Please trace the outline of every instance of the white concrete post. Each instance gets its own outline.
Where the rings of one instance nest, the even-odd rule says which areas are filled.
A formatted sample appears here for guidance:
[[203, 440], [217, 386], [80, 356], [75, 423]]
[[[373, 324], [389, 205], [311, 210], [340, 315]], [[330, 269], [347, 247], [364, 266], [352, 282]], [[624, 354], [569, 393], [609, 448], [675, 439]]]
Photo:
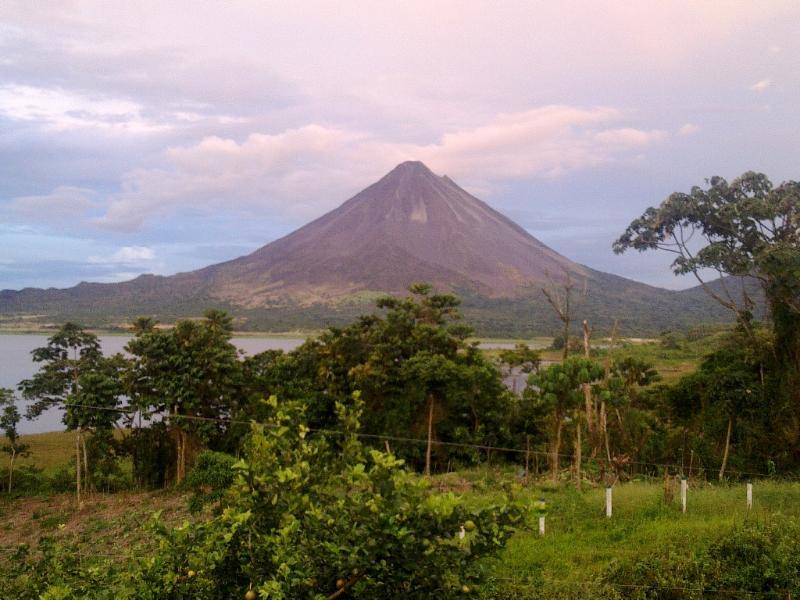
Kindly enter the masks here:
[[753, 485], [751, 482], [747, 482], [746, 487], [746, 502], [748, 511], [752, 509], [753, 501]]
[[612, 515], [612, 487], [608, 486], [605, 491], [605, 495], [606, 503], [605, 507], [606, 511], [606, 517], [611, 519]]
[[545, 533], [545, 516], [540, 516], [539, 519], [539, 535], [544, 537]]
[[682, 512], [685, 513], [687, 512], [687, 494], [688, 482], [686, 478], [681, 478], [681, 504]]

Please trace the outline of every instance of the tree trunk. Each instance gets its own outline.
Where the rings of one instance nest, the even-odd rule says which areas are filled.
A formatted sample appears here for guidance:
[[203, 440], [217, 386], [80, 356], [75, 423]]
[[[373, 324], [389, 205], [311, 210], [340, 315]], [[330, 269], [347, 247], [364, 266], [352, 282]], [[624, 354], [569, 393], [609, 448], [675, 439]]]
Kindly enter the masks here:
[[82, 490], [81, 481], [81, 468], [80, 435], [80, 430], [77, 430], [75, 440], [76, 462], [76, 495], [79, 508], [82, 508], [82, 498], [81, 494]]
[[575, 421], [576, 425], [575, 448], [575, 483], [577, 491], [581, 491], [581, 485], [582, 481], [581, 477], [582, 457], [582, 431], [580, 413], [576, 410], [576, 417]]
[[8, 489], [9, 495], [12, 490], [12, 486], [13, 472], [16, 452], [15, 448], [11, 447], [11, 453], [9, 469], [8, 485]]
[[719, 481], [723, 481], [724, 474], [727, 464], [729, 453], [730, 441], [732, 430], [733, 418], [731, 415], [728, 420], [727, 431], [724, 452], [723, 459], [719, 474]]
[[427, 432], [428, 433], [427, 440], [425, 472], [425, 477], [430, 477], [431, 473], [431, 455], [432, 451], [433, 429], [434, 403], [432, 394], [429, 398], [428, 425]]
[[568, 314], [569, 308], [567, 303], [567, 317], [563, 318], [564, 326], [564, 346], [562, 355], [562, 359], [565, 360], [568, 358], [569, 346], [569, 329], [570, 323], [569, 312]]
[[608, 433], [607, 422], [607, 416], [605, 402], [601, 400], [600, 409], [600, 425], [604, 441], [606, 456], [609, 466], [611, 463], [611, 457]]
[[555, 425], [555, 433], [551, 442], [551, 474], [554, 482], [558, 480], [560, 451], [561, 445], [561, 435], [563, 423], [563, 418], [559, 413], [556, 416], [557, 421]]
[[177, 434], [177, 455], [176, 478], [176, 483], [181, 483], [185, 478], [185, 468], [186, 464], [185, 453], [186, 448], [185, 447], [186, 443], [184, 431], [180, 428], [178, 428]]
[[86, 490], [91, 491], [91, 480], [90, 475], [88, 458], [88, 454], [86, 446], [85, 436], [81, 428], [81, 441], [83, 456], [84, 480], [84, 486]]
[[529, 469], [530, 447], [530, 436], [526, 434], [526, 443], [525, 466], [525, 485], [527, 485], [529, 480]]

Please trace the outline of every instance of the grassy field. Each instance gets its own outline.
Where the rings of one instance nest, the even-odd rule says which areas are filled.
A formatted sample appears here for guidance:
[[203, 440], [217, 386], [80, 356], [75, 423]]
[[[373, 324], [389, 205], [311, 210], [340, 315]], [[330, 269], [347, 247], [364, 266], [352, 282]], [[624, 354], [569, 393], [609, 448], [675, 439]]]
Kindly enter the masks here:
[[[21, 435], [20, 443], [29, 445], [29, 456], [17, 457], [15, 466], [31, 465], [44, 470], [44, 473], [50, 475], [59, 468], [68, 465], [75, 455], [75, 433], [64, 431]], [[120, 439], [126, 432], [115, 430], [115, 438]], [[5, 464], [1, 461], [8, 456], [4, 454], [0, 456], [0, 468], [4, 468]], [[4, 444], [5, 438], [0, 435], [0, 447]]]
[[[767, 520], [777, 514], [800, 517], [800, 483], [755, 482], [753, 511], [746, 511], [744, 485], [716, 486], [697, 482], [689, 487], [688, 513], [682, 515], [677, 499], [665, 504], [661, 483], [626, 483], [614, 487], [614, 515], [609, 520], [604, 513], [604, 489], [595, 487], [577, 493], [570, 485], [541, 481], [521, 490], [520, 497], [531, 499], [543, 497], [549, 505], [544, 538], [535, 531], [536, 519], [531, 517], [533, 530], [518, 532], [498, 557], [487, 564], [489, 578], [478, 594], [485, 599], [540, 598], [591, 598], [604, 571], [615, 563], [659, 548], [678, 553], [692, 553], [714, 541], [733, 525], [748, 520]], [[173, 491], [93, 495], [82, 510], [76, 509], [74, 497], [68, 494], [0, 501], [0, 561], [7, 560], [20, 542], [35, 546], [44, 534], [76, 545], [87, 553], [125, 560], [129, 549], [143, 544], [145, 549], [153, 541], [144, 525], [157, 509], [168, 524], [176, 524], [187, 518], [186, 496]], [[510, 479], [510, 472], [480, 470], [449, 474], [434, 478], [434, 488], [452, 489], [475, 507], [500, 501], [502, 484]]]
[[[768, 520], [774, 515], [800, 516], [800, 483], [757, 482], [755, 486], [753, 511], [747, 511], [745, 485], [721, 486], [699, 485], [690, 487], [688, 494], [688, 512], [682, 515], [677, 498], [671, 503], [665, 503], [663, 485], [648, 483], [628, 483], [614, 487], [614, 514], [609, 520], [604, 513], [604, 489], [597, 488], [581, 493], [565, 489], [540, 488], [526, 493], [545, 498], [550, 512], [546, 518], [546, 532], [544, 538], [531, 531], [517, 533], [498, 559], [492, 562], [492, 583], [485, 592], [499, 598], [523, 598], [531, 596], [531, 589], [550, 590], [545, 597], [592, 597], [602, 573], [619, 562], [642, 556], [654, 550], [689, 555], [712, 543], [732, 526], [748, 520]], [[490, 492], [472, 492], [468, 498], [472, 502], [489, 501], [496, 495]]]

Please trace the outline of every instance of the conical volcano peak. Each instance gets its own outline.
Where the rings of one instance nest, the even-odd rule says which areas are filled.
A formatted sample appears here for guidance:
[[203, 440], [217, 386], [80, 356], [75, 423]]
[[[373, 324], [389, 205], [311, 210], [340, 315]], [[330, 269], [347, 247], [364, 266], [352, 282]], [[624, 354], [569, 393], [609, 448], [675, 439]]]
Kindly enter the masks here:
[[408, 174], [417, 175], [426, 174], [435, 175], [422, 161], [414, 160], [409, 160], [399, 164], [388, 174]]

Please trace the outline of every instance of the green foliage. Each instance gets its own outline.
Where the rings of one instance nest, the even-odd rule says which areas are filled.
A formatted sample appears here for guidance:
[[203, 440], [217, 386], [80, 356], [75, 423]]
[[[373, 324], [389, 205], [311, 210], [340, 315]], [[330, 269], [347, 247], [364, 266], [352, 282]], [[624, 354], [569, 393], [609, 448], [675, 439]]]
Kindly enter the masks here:
[[218, 501], [223, 497], [224, 493], [233, 483], [235, 474], [233, 468], [236, 459], [231, 455], [224, 453], [205, 450], [199, 454], [195, 465], [189, 473], [185, 482], [186, 487], [194, 492], [189, 505], [190, 510], [195, 513], [201, 511], [204, 505]]
[[[346, 434], [333, 444], [321, 437], [310, 437], [302, 419], [302, 407], [296, 403], [280, 404], [272, 397], [268, 404], [275, 413], [269, 423], [254, 426], [245, 448], [245, 458], [235, 465], [236, 479], [223, 501], [223, 512], [209, 521], [172, 530], [158, 529], [164, 540], [158, 553], [144, 564], [144, 570], [138, 577], [140, 593], [152, 598], [191, 597], [201, 599], [241, 598], [252, 587], [264, 598], [324, 598], [344, 587], [351, 598], [448, 597], [460, 594], [462, 586], [474, 584], [481, 575], [475, 564], [478, 558], [501, 548], [523, 516], [513, 504], [469, 512], [453, 495], [429, 495], [426, 484], [402, 468], [402, 462], [389, 454], [363, 448], [355, 436], [362, 404], [357, 400], [351, 408], [338, 404], [339, 426]], [[475, 524], [474, 530], [459, 538], [460, 527], [470, 520]]]
[[[452, 494], [433, 494], [428, 483], [404, 468], [403, 462], [391, 454], [363, 447], [356, 436], [363, 405], [357, 396], [348, 406], [337, 406], [342, 437], [310, 436], [299, 402], [279, 403], [273, 396], [266, 404], [272, 415], [266, 424], [254, 425], [241, 459], [232, 466], [233, 481], [221, 499], [221, 509], [205, 520], [171, 529], [154, 520], [150, 531], [161, 540], [158, 549], [125, 563], [123, 570], [100, 557], [82, 557], [74, 546], [43, 539], [37, 555], [21, 547], [0, 580], [0, 596], [19, 598], [109, 598], [223, 600], [244, 597], [249, 588], [258, 591], [259, 597], [279, 599], [327, 598], [341, 589], [347, 598], [445, 598], [461, 596], [465, 586], [474, 590], [486, 574], [480, 559], [498, 553], [516, 529], [525, 525], [525, 505], [513, 500], [473, 510]], [[204, 453], [199, 478], [214, 485], [223, 485], [225, 458]]]
[[584, 399], [581, 385], [598, 382], [604, 375], [604, 370], [600, 365], [590, 359], [575, 357], [571, 357], [562, 363], [552, 365], [535, 374], [531, 375], [529, 379], [530, 385], [538, 389], [537, 397], [539, 401], [546, 405], [553, 414], [562, 416], [567, 413], [580, 407]]
[[[775, 187], [764, 174], [749, 172], [730, 183], [720, 177], [710, 178], [707, 190], [696, 186], [688, 193], [673, 193], [658, 207], [649, 207], [640, 218], [634, 220], [614, 244], [614, 251], [620, 253], [632, 248], [641, 251], [659, 249], [672, 252], [675, 256], [672, 266], [676, 274], [691, 273], [698, 277], [707, 269], [729, 277], [754, 278], [759, 282], [770, 307], [780, 383], [779, 391], [797, 406], [800, 402], [798, 387], [800, 383], [800, 231], [797, 226], [800, 215], [800, 183], [790, 181]], [[716, 290], [710, 286], [703, 286], [720, 304], [736, 312], [738, 320], [745, 323], [750, 320], [755, 303], [743, 286], [739, 286], [743, 296], [737, 300], [729, 282], [722, 280]]]
[[135, 427], [125, 441], [125, 452], [132, 458], [133, 472], [133, 479], [138, 486], [148, 488], [164, 488], [168, 483], [169, 477], [176, 460], [176, 451], [174, 438], [170, 436], [166, 422], [156, 422], [145, 428]]
[[793, 518], [776, 517], [767, 521], [740, 524], [720, 534], [718, 539], [705, 548], [693, 548], [687, 552], [665, 551], [650, 551], [643, 556], [624, 561], [609, 569], [604, 579], [609, 583], [622, 585], [621, 597], [634, 599], [659, 598], [684, 599], [746, 597], [752, 594], [767, 594], [782, 598], [800, 593], [800, 556], [796, 551], [797, 541], [800, 537], [800, 522]]
[[[237, 412], [242, 370], [236, 347], [231, 343], [232, 321], [223, 311], [209, 310], [202, 321], [180, 321], [170, 330], [157, 329], [149, 320], [138, 320], [135, 329], [136, 335], [125, 348], [133, 357], [127, 380], [127, 388], [133, 405], [145, 413], [148, 419], [154, 416], [169, 420], [169, 425], [176, 438], [176, 464], [175, 477], [180, 481], [191, 464], [196, 446], [218, 443], [228, 432], [222, 421]], [[164, 479], [166, 474], [151, 474], [146, 479]], [[154, 463], [148, 467], [139, 470], [150, 471]], [[147, 455], [146, 451], [138, 454]]]
[[[307, 402], [310, 425], [317, 427], [331, 427], [335, 421], [335, 405], [348, 399], [354, 391], [359, 391], [367, 407], [362, 421], [364, 433], [402, 437], [422, 437], [426, 435], [429, 407], [434, 407], [433, 429], [436, 440], [465, 443], [501, 445], [509, 442], [510, 430], [508, 418], [515, 400], [503, 384], [498, 369], [467, 339], [472, 330], [460, 322], [459, 299], [449, 294], [433, 294], [429, 285], [412, 286], [410, 296], [403, 298], [388, 297], [378, 300], [378, 307], [385, 311], [383, 315], [363, 316], [346, 328], [332, 328], [288, 354], [270, 352], [246, 361], [245, 366], [264, 387], [252, 387], [253, 393], [282, 393]], [[441, 466], [452, 460], [467, 462], [477, 459], [473, 453], [436, 445], [433, 459]], [[398, 445], [394, 450], [409, 461], [420, 465], [424, 448], [417, 445]], [[250, 416], [258, 416], [258, 404], [248, 408]], [[526, 362], [534, 358], [526, 353]]]
[[103, 357], [97, 337], [71, 322], [60, 327], [58, 332], [49, 338], [46, 346], [33, 350], [33, 361], [42, 364], [39, 370], [32, 378], [19, 383], [24, 398], [33, 401], [28, 410], [28, 418], [35, 418], [52, 406], [64, 407], [64, 422], [69, 430], [110, 428], [120, 416], [114, 409], [118, 407], [123, 393], [121, 373], [127, 363], [120, 355], [108, 358]]
[[[6, 444], [0, 445], [0, 451], [9, 455], [8, 476], [4, 481], [6, 492], [12, 493], [13, 485], [14, 465], [16, 458], [27, 457], [30, 453], [29, 445], [20, 442], [17, 426], [22, 418], [16, 406], [16, 400], [12, 390], [0, 388], [0, 431], [4, 435]], [[4, 487], [0, 484], [0, 490]]]

